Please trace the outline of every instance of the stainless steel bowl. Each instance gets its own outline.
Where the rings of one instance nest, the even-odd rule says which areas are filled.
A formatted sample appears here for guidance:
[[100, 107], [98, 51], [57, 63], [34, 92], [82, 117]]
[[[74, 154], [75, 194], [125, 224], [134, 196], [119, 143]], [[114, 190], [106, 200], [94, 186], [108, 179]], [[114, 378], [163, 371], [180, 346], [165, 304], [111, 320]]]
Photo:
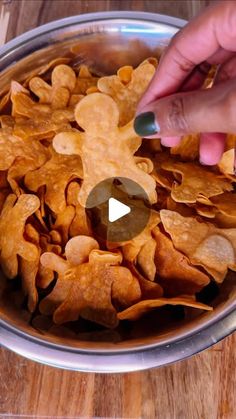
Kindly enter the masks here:
[[[126, 324], [117, 331], [108, 332], [94, 331], [84, 333], [80, 330], [77, 334], [65, 327], [49, 327], [43, 323], [40, 317], [30, 321], [30, 316], [18, 301], [17, 293], [8, 292], [4, 277], [0, 282], [0, 343], [18, 353], [31, 359], [58, 367], [82, 371], [109, 372], [119, 372], [139, 370], [164, 365], [190, 356], [212, 345], [235, 330], [236, 326], [236, 277], [231, 273], [222, 286], [219, 294], [212, 302], [215, 308], [213, 312], [200, 313], [196, 310], [188, 310], [186, 319], [176, 320], [177, 312], [170, 316], [164, 311], [159, 310], [132, 324]], [[135, 12], [110, 12], [77, 16], [64, 19], [47, 24], [20, 36], [2, 47], [0, 51], [0, 92], [5, 92], [11, 79], [22, 80], [36, 68], [59, 56], [67, 55], [72, 45], [79, 44], [77, 62], [89, 62], [98, 72], [105, 73], [113, 72], [118, 66], [125, 64], [137, 64], [143, 59], [158, 52], [185, 23], [183, 20], [161, 15]]]

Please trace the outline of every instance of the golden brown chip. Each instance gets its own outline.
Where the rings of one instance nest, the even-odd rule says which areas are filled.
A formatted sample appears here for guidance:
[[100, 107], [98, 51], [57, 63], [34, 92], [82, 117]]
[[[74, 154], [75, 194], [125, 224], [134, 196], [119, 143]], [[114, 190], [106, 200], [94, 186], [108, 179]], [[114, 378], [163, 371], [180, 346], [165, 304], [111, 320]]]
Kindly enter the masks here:
[[196, 308], [201, 310], [205, 310], [209, 311], [212, 310], [212, 307], [195, 301], [194, 299], [188, 298], [185, 296], [181, 296], [173, 298], [162, 298], [151, 300], [145, 300], [141, 301], [134, 305], [117, 314], [118, 320], [136, 320], [140, 318], [144, 314], [153, 309], [167, 305], [181, 305], [187, 307], [191, 307]]
[[174, 200], [178, 202], [195, 203], [198, 199], [199, 195], [202, 195], [208, 198], [222, 193], [225, 191], [231, 191], [233, 188], [229, 181], [218, 174], [212, 172], [209, 168], [203, 167], [195, 163], [167, 162], [166, 163], [162, 163], [161, 167], [165, 170], [181, 174], [182, 178], [181, 185], [175, 184], [172, 187], [171, 195]]
[[50, 160], [48, 161], [38, 169], [30, 172], [25, 177], [25, 184], [29, 190], [36, 192], [41, 186], [46, 185], [45, 201], [52, 211], [57, 214], [65, 210], [66, 204], [65, 191], [68, 183], [73, 177], [82, 178], [83, 176], [81, 161], [80, 157], [76, 156], [64, 156], [53, 152]]
[[[64, 273], [72, 267], [88, 261], [90, 252], [98, 247], [97, 243], [93, 238], [81, 236], [68, 240], [65, 250], [67, 260], [63, 259], [56, 251], [55, 247], [48, 245], [48, 243], [41, 249], [46, 253], [43, 253], [40, 259], [41, 261], [41, 265], [44, 269], [44, 273], [49, 273], [54, 271], [58, 273], [58, 277], [57, 282], [53, 290], [48, 297], [44, 298], [40, 304], [40, 311], [44, 314], [52, 314], [57, 307], [63, 302], [72, 284], [64, 279]], [[49, 284], [50, 274], [48, 279], [42, 275], [39, 283], [38, 284], [41, 288], [45, 288]]]
[[75, 210], [74, 206], [70, 205], [72, 206], [68, 206], [62, 211], [57, 214], [56, 220], [52, 227], [55, 230], [59, 232], [61, 237], [62, 243], [64, 246], [68, 242], [69, 236], [69, 231], [73, 220], [75, 216]]
[[48, 156], [47, 150], [38, 142], [29, 140], [23, 140], [20, 138], [11, 134], [11, 133], [6, 130], [0, 130], [0, 170], [6, 170], [10, 168], [17, 157], [20, 159], [15, 163], [15, 168], [11, 171], [22, 172], [24, 176], [25, 171], [22, 167], [22, 171], [19, 166], [27, 165], [41, 166], [46, 160]]
[[134, 277], [138, 279], [141, 290], [142, 299], [150, 299], [159, 298], [163, 296], [163, 291], [162, 287], [158, 283], [145, 279], [142, 275], [138, 270], [136, 266], [132, 263], [127, 264]]
[[171, 196], [168, 196], [166, 202], [166, 209], [177, 212], [182, 215], [185, 216], [192, 216], [196, 214], [196, 213], [193, 207], [190, 206], [183, 203], [180, 203], [173, 200]]
[[68, 64], [71, 60], [70, 58], [66, 57], [57, 57], [50, 61], [49, 63], [42, 65], [31, 71], [31, 73], [28, 73], [27, 76], [26, 80], [24, 82], [24, 86], [26, 86], [27, 87], [29, 82], [33, 77], [37, 76], [41, 76], [48, 72], [57, 66], [61, 64]]
[[80, 205], [78, 200], [79, 196], [80, 186], [77, 182], [73, 181], [68, 185], [67, 192], [67, 201], [68, 205], [74, 205], [75, 207], [75, 216], [71, 224], [69, 232], [70, 236], [72, 237], [80, 235], [90, 236], [92, 233], [91, 223], [88, 217], [87, 218], [86, 209], [82, 206]]
[[236, 194], [233, 194], [229, 192], [224, 192], [226, 193], [211, 198], [210, 201], [217, 209], [220, 212], [226, 215], [233, 216], [231, 217], [236, 217]]
[[228, 268], [235, 269], [236, 265], [236, 229], [221, 229], [212, 224], [204, 222], [201, 222], [191, 217], [182, 217], [180, 214], [166, 210], [161, 210], [160, 212], [161, 220], [165, 230], [171, 237], [175, 248], [183, 252], [189, 259], [192, 264], [199, 265], [203, 267], [217, 282], [222, 282], [226, 275]]
[[[56, 284], [53, 289], [51, 293], [41, 301], [39, 305], [39, 309], [42, 314], [48, 315], [52, 314], [55, 310], [65, 299], [72, 285], [72, 281], [65, 280], [64, 275], [66, 271], [70, 269], [70, 264], [64, 259], [60, 256], [51, 252], [46, 252], [41, 255], [40, 260], [41, 264], [47, 271], [52, 272], [54, 271], [58, 273], [58, 276]], [[41, 287], [44, 288], [44, 286]]]
[[22, 288], [24, 293], [28, 298], [28, 308], [30, 312], [34, 312], [36, 308], [38, 300], [38, 294], [36, 286], [36, 278], [39, 268], [39, 259], [40, 255], [39, 246], [39, 234], [35, 228], [30, 224], [26, 224], [25, 229], [25, 238], [29, 241], [35, 245], [38, 251], [37, 257], [33, 260], [30, 261], [22, 258], [20, 260], [20, 273], [22, 280]]
[[234, 168], [235, 160], [235, 149], [233, 148], [224, 152], [222, 157], [219, 163], [218, 162], [218, 167], [220, 171], [221, 172], [227, 177], [233, 181], [235, 182], [236, 179], [235, 174]]
[[72, 238], [68, 241], [65, 247], [65, 254], [68, 262], [73, 266], [74, 266], [87, 262], [89, 258], [91, 251], [95, 249], [99, 249], [99, 247], [98, 243], [94, 238], [83, 235], [79, 235]]
[[[86, 201], [90, 192], [97, 184], [105, 179], [112, 177], [127, 177], [140, 185], [146, 192], [151, 203], [156, 202], [155, 182], [153, 178], [138, 167], [135, 163], [133, 155], [135, 151], [140, 147], [141, 140], [135, 133], [131, 123], [118, 129], [118, 124], [119, 112], [116, 104], [113, 99], [106, 95], [101, 93], [94, 93], [83, 98], [78, 104], [75, 111], [76, 120], [78, 124], [85, 132], [67, 132], [61, 133], [55, 136], [53, 142], [53, 146], [58, 153], [67, 154], [80, 154], [83, 165], [83, 178], [84, 180], [79, 193], [79, 201], [81, 205], [85, 207]], [[106, 122], [105, 124], [102, 115], [106, 115]], [[102, 165], [96, 163], [101, 161]], [[112, 142], [113, 147], [109, 146]]]
[[162, 164], [170, 159], [169, 155], [167, 153], [161, 152], [157, 152], [159, 153], [156, 153], [154, 158], [153, 160], [154, 168], [152, 173], [151, 174], [152, 176], [159, 185], [164, 188], [171, 191], [173, 182], [174, 182], [174, 178], [173, 174], [170, 173], [162, 168]]
[[152, 235], [151, 233], [154, 227], [160, 222], [160, 218], [159, 213], [153, 210], [152, 209], [148, 223], [142, 232], [131, 240], [127, 242], [119, 243], [107, 243], [108, 248], [110, 248], [122, 246], [122, 252], [124, 256], [124, 258], [128, 261], [134, 261], [138, 255], [141, 249], [145, 244], [145, 243], [151, 239]]
[[236, 216], [227, 215], [223, 213], [216, 213], [214, 221], [217, 226], [221, 228], [236, 228]]
[[198, 269], [190, 264], [186, 256], [174, 248], [172, 241], [157, 228], [152, 231], [156, 241], [155, 264], [156, 262], [157, 272], [160, 278], [160, 282], [167, 296], [177, 296], [181, 294], [188, 294], [192, 295], [199, 291], [210, 282], [209, 277]]
[[7, 108], [10, 102], [10, 91], [9, 91], [0, 98], [0, 112], [2, 112], [6, 109], [4, 108]]
[[151, 281], [154, 281], [156, 272], [156, 266], [154, 261], [156, 246], [156, 241], [152, 238], [150, 238], [142, 247], [137, 257], [137, 262], [141, 269], [145, 277]]
[[53, 244], [61, 245], [62, 241], [62, 238], [60, 233], [56, 230], [51, 230], [49, 233], [51, 240]]
[[203, 217], [208, 218], [215, 218], [216, 212], [216, 208], [212, 206], [205, 205], [199, 204], [197, 204], [195, 208], [197, 213]]
[[40, 103], [45, 103], [51, 105], [53, 109], [62, 109], [66, 107], [69, 101], [70, 97], [70, 93], [74, 90], [76, 82], [76, 76], [72, 68], [64, 64], [62, 64], [55, 67], [52, 72], [51, 79], [51, 85], [47, 84], [41, 77], [35, 77], [30, 80], [29, 85], [30, 89], [39, 99]]
[[33, 214], [39, 207], [40, 203], [36, 195], [23, 194], [18, 198], [13, 194], [9, 194], [4, 204], [0, 217], [0, 236], [1, 266], [5, 274], [9, 278], [14, 278], [18, 272], [18, 263], [17, 254], [28, 261], [34, 261], [38, 256], [38, 250], [35, 245], [24, 239], [24, 232], [25, 224], [29, 216]]
[[152, 162], [151, 159], [144, 157], [138, 156], [134, 156], [135, 161], [138, 167], [144, 171], [145, 173], [149, 173], [149, 174], [153, 172], [153, 169], [154, 167]]
[[[110, 96], [114, 99], [118, 106], [120, 116], [119, 119], [119, 124], [122, 126], [128, 123], [134, 118], [137, 105], [141, 97], [145, 91], [153, 76], [155, 72], [155, 66], [147, 60], [142, 63], [132, 72], [130, 81], [124, 83], [122, 78], [120, 78], [120, 72], [118, 75], [110, 76], [103, 77], [98, 80], [98, 88], [101, 92], [106, 94]], [[125, 72], [121, 70], [121, 74]]]
[[73, 283], [68, 294], [63, 303], [54, 311], [53, 319], [56, 324], [61, 324], [70, 321], [77, 320], [80, 316], [89, 320], [111, 328], [116, 327], [118, 323], [116, 310], [114, 308], [111, 301], [111, 289], [115, 276], [113, 273], [114, 268], [101, 264], [93, 264], [89, 263], [76, 266], [65, 273], [65, 280]]
[[[96, 250], [91, 250], [89, 258], [89, 262], [80, 264], [73, 267], [68, 261], [56, 260], [56, 256], [47, 254], [41, 255], [41, 261], [43, 265], [52, 267], [59, 272], [57, 283], [53, 290], [40, 304], [40, 308], [41, 312], [46, 313], [52, 312], [57, 308], [53, 316], [55, 323], [60, 324], [69, 321], [75, 320], [80, 316], [108, 327], [115, 327], [117, 324], [117, 319], [116, 312], [111, 302], [112, 286], [114, 281], [124, 277], [124, 267], [119, 271], [117, 264], [120, 260], [119, 255]], [[118, 285], [115, 290], [119, 291]], [[124, 294], [121, 295], [124, 300]]]
[[113, 268], [112, 273], [114, 275], [114, 279], [112, 285], [112, 301], [120, 307], [127, 307], [135, 303], [140, 300], [141, 296], [141, 290], [138, 279], [133, 276], [129, 270], [125, 267], [118, 266]]
[[[236, 270], [236, 201], [234, 192], [235, 134], [227, 134], [225, 151], [219, 165], [213, 168], [203, 167], [196, 162], [199, 154], [199, 134], [185, 136], [177, 147], [163, 151], [159, 139], [143, 140], [135, 134], [133, 123], [137, 104], [154, 74], [158, 61], [153, 58], [147, 59], [136, 68], [125, 64], [129, 62], [135, 65], [143, 53], [144, 59], [148, 54], [147, 48], [135, 40], [119, 51], [115, 36], [111, 39], [118, 59], [113, 60], [111, 48], [104, 45], [101, 35], [101, 53], [92, 45], [80, 43], [71, 66], [67, 65], [71, 58], [59, 58], [32, 71], [32, 62], [26, 70], [26, 79], [23, 85], [15, 81], [11, 82], [10, 90], [0, 100], [0, 231], [0, 264], [5, 275], [10, 278], [20, 275], [23, 293], [27, 296], [29, 312], [35, 312], [38, 304], [38, 288], [44, 289], [45, 297], [40, 301], [39, 309], [44, 317], [52, 316], [50, 321], [60, 324], [83, 318], [109, 328], [115, 328], [121, 319], [135, 320], [150, 310], [167, 305], [182, 305], [207, 310], [212, 308], [196, 301], [194, 294], [209, 284], [211, 277], [221, 284], [229, 269]], [[90, 219], [87, 215], [86, 202], [90, 192], [99, 182], [112, 177], [127, 177], [141, 186], [145, 191], [151, 205], [149, 222], [141, 233], [130, 241], [115, 243], [95, 240]], [[88, 55], [91, 52], [103, 58], [96, 66], [100, 73], [80, 62], [90, 62]], [[117, 69], [120, 62], [116, 75], [99, 77], [104, 66], [102, 61]], [[128, 58], [132, 45], [138, 56]], [[207, 85], [212, 82], [215, 73], [211, 73]]]
[[97, 88], [98, 77], [94, 77], [89, 70], [87, 66], [82, 64], [80, 67], [74, 90], [73, 89], [73, 94], [78, 94], [82, 95], [89, 94], [88, 90], [90, 89]]
[[7, 197], [11, 192], [10, 188], [1, 188], [0, 193], [0, 211], [1, 213], [4, 204]]

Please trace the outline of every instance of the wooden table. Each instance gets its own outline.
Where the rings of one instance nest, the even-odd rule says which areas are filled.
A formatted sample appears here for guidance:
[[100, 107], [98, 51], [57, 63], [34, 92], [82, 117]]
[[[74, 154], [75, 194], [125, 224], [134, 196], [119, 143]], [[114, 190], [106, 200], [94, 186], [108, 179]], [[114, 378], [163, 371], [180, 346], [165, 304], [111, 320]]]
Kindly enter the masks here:
[[[235, 376], [236, 354], [236, 335], [234, 334], [210, 349], [185, 361], [169, 366], [144, 372], [117, 375], [87, 374], [60, 370], [34, 363], [4, 349], [0, 349], [0, 418], [23, 416], [38, 417], [123, 418], [181, 419], [236, 419], [236, 389]], [[173, 15], [187, 19], [195, 14], [210, 1], [188, 0], [190, 1], [120, 0], [21, 0], [0, 0], [0, 44], [25, 31], [52, 20], [81, 13], [109, 10], [142, 10]]]

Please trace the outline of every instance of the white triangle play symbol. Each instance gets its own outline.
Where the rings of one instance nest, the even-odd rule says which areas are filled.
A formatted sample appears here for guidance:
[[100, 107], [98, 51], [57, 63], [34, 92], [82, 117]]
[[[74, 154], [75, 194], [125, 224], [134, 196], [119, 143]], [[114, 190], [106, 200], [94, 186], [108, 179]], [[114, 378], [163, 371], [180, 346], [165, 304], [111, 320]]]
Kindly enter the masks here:
[[114, 198], [109, 198], [108, 205], [108, 216], [109, 222], [113, 222], [121, 218], [131, 212], [131, 211], [130, 207], [117, 200]]

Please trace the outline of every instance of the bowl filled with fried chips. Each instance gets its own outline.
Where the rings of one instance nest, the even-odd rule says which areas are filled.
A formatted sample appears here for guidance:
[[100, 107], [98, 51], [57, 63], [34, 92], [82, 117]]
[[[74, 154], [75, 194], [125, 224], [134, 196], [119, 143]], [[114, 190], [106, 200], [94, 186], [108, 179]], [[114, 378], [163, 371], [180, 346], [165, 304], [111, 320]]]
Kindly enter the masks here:
[[[235, 175], [233, 170], [235, 135], [228, 133], [225, 151], [219, 165], [212, 167], [201, 166], [198, 160], [199, 134], [185, 136], [178, 147], [166, 149], [161, 146], [159, 139], [149, 140], [138, 137], [133, 128], [133, 121], [138, 103], [154, 74], [162, 51], [176, 32], [184, 25], [184, 21], [171, 17], [146, 13], [116, 12], [77, 16], [46, 24], [11, 41], [0, 49], [0, 265], [0, 343], [5, 346], [31, 359], [59, 367], [85, 371], [112, 372], [131, 371], [164, 365], [187, 357], [215, 343], [236, 329], [236, 212]], [[110, 241], [98, 235], [86, 204], [92, 190], [106, 179], [127, 177], [143, 188], [148, 199], [149, 217], [142, 231], [130, 238]], [[206, 81], [206, 89], [210, 86], [214, 73], [213, 68]]]

